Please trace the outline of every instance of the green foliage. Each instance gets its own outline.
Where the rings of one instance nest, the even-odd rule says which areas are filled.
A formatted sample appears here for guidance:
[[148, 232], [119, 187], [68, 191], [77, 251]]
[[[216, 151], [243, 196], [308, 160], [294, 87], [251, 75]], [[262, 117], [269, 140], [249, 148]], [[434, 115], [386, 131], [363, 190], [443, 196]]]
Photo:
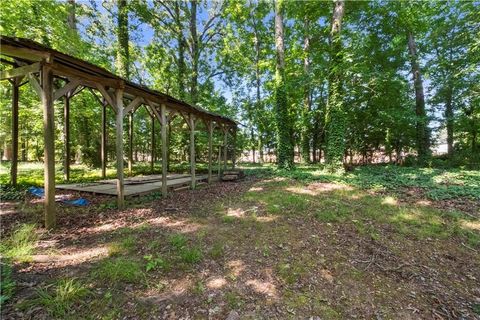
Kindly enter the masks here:
[[[415, 193], [431, 199], [470, 199], [478, 201], [480, 193], [479, 186], [480, 176], [478, 171], [472, 171], [411, 168], [370, 166], [357, 168], [353, 173], [337, 175], [315, 170], [315, 167], [301, 167], [293, 171], [276, 171], [274, 175], [282, 175], [289, 178], [268, 180], [256, 185], [263, 190], [246, 192], [245, 199], [248, 203], [257, 202], [268, 214], [283, 215], [311, 216], [319, 221], [327, 223], [353, 223], [359, 233], [378, 240], [381, 236], [377, 231], [375, 223], [387, 223], [393, 226], [398, 233], [419, 238], [444, 238], [458, 236], [466, 239], [472, 246], [480, 245], [480, 235], [468, 226], [473, 220], [470, 216], [454, 211], [446, 211], [427, 206], [400, 204], [398, 200], [391, 196], [383, 197], [385, 193], [393, 195], [407, 191], [413, 188]], [[373, 195], [359, 190], [379, 191], [381, 195]], [[319, 182], [326, 184], [308, 188], [309, 184]]]
[[27, 304], [31, 304], [41, 306], [46, 309], [50, 316], [57, 318], [63, 318], [71, 312], [75, 306], [83, 303], [85, 298], [90, 294], [90, 290], [80, 281], [73, 278], [71, 279], [62, 279], [53, 285], [46, 288], [38, 289], [36, 291], [38, 297]]
[[174, 234], [169, 237], [169, 242], [175, 249], [179, 250], [186, 246], [187, 242], [187, 238], [181, 234]]
[[183, 247], [180, 251], [180, 257], [183, 262], [189, 264], [194, 264], [198, 263], [202, 260], [203, 256], [202, 252], [199, 248], [195, 247]]
[[133, 235], [129, 235], [119, 241], [113, 242], [113, 243], [109, 245], [108, 249], [109, 253], [110, 256], [114, 256], [122, 254], [127, 254], [133, 252], [136, 246], [136, 239]]
[[24, 199], [26, 191], [24, 186], [19, 186], [15, 187], [10, 185], [0, 185], [0, 199], [5, 200], [3, 201], [14, 200], [20, 200]]
[[161, 257], [156, 257], [152, 255], [145, 255], [144, 258], [146, 261], [146, 271], [149, 272], [149, 271], [159, 269], [163, 271], [167, 271], [169, 270], [171, 266], [169, 262], [165, 259]]
[[220, 258], [224, 255], [225, 251], [224, 244], [222, 243], [215, 243], [209, 251], [208, 253], [210, 257], [214, 259], [218, 259]]
[[173, 247], [175, 255], [177, 254], [181, 262], [188, 264], [195, 264], [201, 261], [203, 257], [202, 251], [197, 247], [192, 247], [188, 246], [188, 241], [186, 237], [181, 234], [174, 234], [169, 237], [169, 244]]
[[20, 224], [15, 228], [10, 236], [6, 239], [2, 239], [2, 243], [0, 246], [0, 251], [2, 255], [15, 261], [25, 262], [30, 260], [35, 248], [36, 243], [39, 237], [38, 233], [37, 233], [35, 224]]
[[130, 259], [126, 257], [120, 257], [116, 258], [106, 259], [101, 261], [92, 274], [96, 277], [105, 281], [122, 282], [136, 282], [142, 279], [143, 275], [141, 265], [137, 262]]
[[2, 257], [0, 260], [0, 306], [3, 306], [5, 302], [13, 296], [16, 284], [12, 276], [12, 264], [10, 260]]

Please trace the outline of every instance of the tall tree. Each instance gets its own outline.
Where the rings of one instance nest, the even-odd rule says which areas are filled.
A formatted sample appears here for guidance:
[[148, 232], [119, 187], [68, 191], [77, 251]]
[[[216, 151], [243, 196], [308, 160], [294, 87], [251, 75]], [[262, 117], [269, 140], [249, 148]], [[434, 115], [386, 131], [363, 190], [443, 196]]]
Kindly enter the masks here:
[[116, 61], [117, 73], [124, 78], [129, 79], [130, 77], [130, 63], [129, 40], [129, 28], [128, 11], [127, 0], [117, 0], [117, 42], [118, 40], [117, 49], [117, 54]]
[[301, 148], [302, 157], [302, 161], [306, 163], [310, 163], [310, 133], [311, 135], [310, 126], [311, 98], [310, 63], [310, 55], [309, 57], [310, 49], [310, 24], [309, 17], [306, 15], [304, 19], [304, 44], [303, 48], [304, 52], [304, 57], [303, 61], [304, 69], [304, 92], [302, 116]]
[[275, 0], [275, 34], [276, 56], [275, 90], [275, 107], [276, 119], [277, 141], [277, 164], [279, 168], [288, 169], [292, 169], [294, 165], [294, 159], [292, 139], [292, 124], [290, 118], [285, 81], [285, 59], [284, 36], [283, 13], [283, 0]]
[[417, 51], [417, 47], [413, 31], [409, 30], [407, 32], [407, 41], [411, 64], [411, 70], [413, 78], [415, 91], [415, 101], [416, 123], [416, 138], [418, 157], [419, 164], [425, 164], [431, 154], [430, 147], [430, 135], [428, 127], [428, 119], [425, 107], [425, 98], [423, 81]]
[[342, 85], [342, 47], [341, 38], [342, 22], [345, 10], [345, 2], [342, 0], [337, 0], [334, 4], [331, 26], [330, 41], [330, 66], [328, 100], [326, 116], [326, 142], [325, 159], [328, 170], [333, 171], [338, 171], [342, 169], [343, 163], [343, 158], [345, 150], [345, 141], [346, 117], [343, 104]]

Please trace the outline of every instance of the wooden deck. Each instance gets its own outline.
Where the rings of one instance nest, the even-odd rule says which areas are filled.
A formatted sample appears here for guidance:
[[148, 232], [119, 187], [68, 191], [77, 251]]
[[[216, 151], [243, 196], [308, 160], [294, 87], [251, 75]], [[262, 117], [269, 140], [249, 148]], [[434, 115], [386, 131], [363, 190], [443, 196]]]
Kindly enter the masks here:
[[[149, 175], [147, 176], [142, 176], [127, 178], [124, 181], [124, 192], [125, 196], [135, 196], [150, 193], [161, 190], [162, 184], [161, 175]], [[116, 184], [116, 179], [111, 179], [107, 180], [102, 180], [90, 183], [66, 184], [57, 185], [55, 188], [65, 190], [71, 190], [98, 194], [117, 195]], [[190, 184], [191, 180], [191, 176], [186, 174], [169, 174], [167, 177], [167, 187], [171, 189], [177, 189]], [[197, 175], [195, 178], [197, 182], [207, 181], [208, 175]]]

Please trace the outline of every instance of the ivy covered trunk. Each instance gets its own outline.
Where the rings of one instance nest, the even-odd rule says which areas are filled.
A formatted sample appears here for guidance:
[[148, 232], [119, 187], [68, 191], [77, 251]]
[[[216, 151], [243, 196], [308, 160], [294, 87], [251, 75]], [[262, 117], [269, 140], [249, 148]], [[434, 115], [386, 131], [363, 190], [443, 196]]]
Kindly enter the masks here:
[[344, 15], [345, 5], [344, 1], [335, 1], [331, 29], [331, 48], [329, 80], [329, 92], [325, 122], [326, 128], [326, 138], [325, 159], [327, 170], [334, 172], [343, 170], [343, 158], [345, 150], [345, 142], [346, 116], [343, 105], [341, 63], [342, 65], [342, 48], [340, 35], [343, 16]]
[[311, 107], [311, 103], [310, 74], [310, 64], [309, 51], [310, 47], [309, 28], [309, 22], [308, 18], [305, 18], [304, 25], [304, 71], [305, 76], [304, 95], [304, 102], [302, 118], [301, 146], [301, 151], [302, 161], [305, 163], [310, 163], [310, 127]]
[[414, 36], [412, 32], [408, 32], [407, 39], [408, 37], [408, 46], [411, 63], [411, 67], [414, 83], [416, 107], [415, 111], [416, 113], [416, 141], [418, 156], [418, 161], [420, 165], [425, 165], [431, 155], [430, 148], [430, 141], [428, 125], [428, 119], [426, 114], [423, 82], [417, 54], [416, 44]]
[[286, 90], [285, 79], [285, 64], [284, 41], [283, 19], [282, 10], [282, 0], [277, 0], [275, 3], [275, 32], [276, 54], [275, 94], [275, 108], [276, 118], [277, 140], [277, 164], [279, 168], [286, 169], [292, 169], [294, 164], [294, 151], [291, 134], [293, 132], [292, 127], [292, 122], [290, 119]]

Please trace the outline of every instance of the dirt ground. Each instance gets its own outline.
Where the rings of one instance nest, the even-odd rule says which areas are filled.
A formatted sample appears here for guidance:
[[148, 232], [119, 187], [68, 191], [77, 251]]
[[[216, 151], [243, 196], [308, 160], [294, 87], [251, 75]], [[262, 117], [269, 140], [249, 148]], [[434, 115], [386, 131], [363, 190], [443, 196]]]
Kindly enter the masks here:
[[[362, 193], [329, 183], [312, 183], [295, 186], [298, 198], [292, 198], [292, 208], [285, 204], [278, 208], [265, 192], [280, 186], [250, 177], [237, 183], [215, 183], [193, 191], [183, 191], [172, 194], [166, 199], [135, 199], [130, 201], [126, 210], [118, 211], [113, 208], [114, 198], [80, 194], [93, 202], [87, 207], [81, 208], [58, 205], [58, 229], [50, 233], [39, 228], [41, 236], [30, 262], [16, 263], [14, 267], [15, 295], [1, 310], [2, 319], [49, 319], [53, 317], [68, 318], [115, 319], [404, 319], [480, 319], [480, 249], [467, 243], [463, 237], [418, 237], [398, 232], [392, 224], [372, 218], [369, 214], [374, 207], [359, 206], [355, 197]], [[89, 294], [77, 302], [61, 316], [50, 311], [47, 304], [38, 302], [37, 295], [40, 288], [52, 289], [58, 279], [78, 279], [88, 288]], [[24, 201], [2, 204], [2, 234], [7, 236], [19, 221], [41, 223], [42, 203], [37, 199], [30, 198]], [[356, 217], [338, 222], [327, 222], [316, 218], [308, 201], [316, 197], [339, 197], [336, 209], [356, 211]], [[141, 265], [141, 275], [136, 280], [105, 278], [98, 271], [104, 263], [118, 259], [131, 260]], [[186, 245], [200, 250], [202, 257], [193, 263], [183, 263], [172, 239], [175, 234], [186, 238]], [[145, 271], [145, 255], [158, 256], [169, 263], [169, 267]], [[129, 237], [133, 240], [129, 248], [111, 249]], [[471, 207], [466, 203], [467, 213], [471, 215]], [[295, 202], [307, 201], [306, 207]], [[294, 214], [304, 210], [306, 214]]]

